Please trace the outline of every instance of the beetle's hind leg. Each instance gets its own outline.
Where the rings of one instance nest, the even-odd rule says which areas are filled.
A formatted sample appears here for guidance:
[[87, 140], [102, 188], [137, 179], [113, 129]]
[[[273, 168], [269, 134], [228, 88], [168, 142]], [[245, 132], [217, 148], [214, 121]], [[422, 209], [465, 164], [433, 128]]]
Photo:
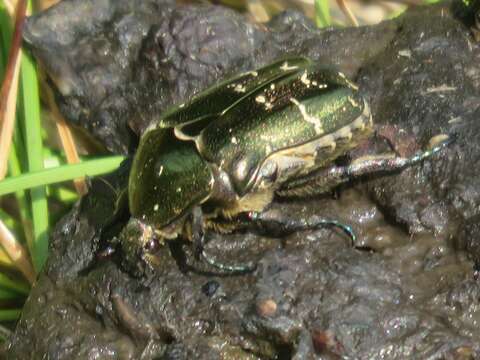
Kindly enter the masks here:
[[[393, 154], [384, 154], [373, 156], [364, 157], [357, 159], [350, 164], [345, 166], [332, 166], [293, 180], [277, 191], [277, 195], [285, 197], [297, 197], [323, 194], [352, 179], [367, 175], [371, 175], [395, 172], [416, 164], [424, 160], [429, 158], [443, 149], [453, 141], [455, 136], [447, 138], [443, 137], [432, 139], [428, 149], [417, 153], [411, 157], [400, 157]], [[268, 227], [272, 231], [282, 231], [286, 232], [301, 231], [315, 229], [322, 227], [336, 227], [340, 229], [350, 237], [353, 246], [355, 245], [356, 237], [351, 227], [334, 220], [323, 219], [316, 217], [306, 220], [285, 219], [280, 217], [274, 218], [269, 218], [263, 213], [260, 214], [252, 213], [252, 220], [264, 227]]]
[[401, 157], [391, 153], [367, 156], [356, 159], [348, 165], [344, 166], [332, 166], [327, 168], [323, 168], [304, 176], [292, 180], [281, 187], [276, 193], [281, 197], [300, 197], [324, 194], [332, 190], [338, 186], [353, 179], [368, 175], [376, 175], [393, 173], [417, 164], [439, 152], [450, 144], [455, 140], [455, 136], [447, 137], [446, 140], [443, 136], [439, 138], [433, 138], [427, 150], [421, 151], [410, 157]]

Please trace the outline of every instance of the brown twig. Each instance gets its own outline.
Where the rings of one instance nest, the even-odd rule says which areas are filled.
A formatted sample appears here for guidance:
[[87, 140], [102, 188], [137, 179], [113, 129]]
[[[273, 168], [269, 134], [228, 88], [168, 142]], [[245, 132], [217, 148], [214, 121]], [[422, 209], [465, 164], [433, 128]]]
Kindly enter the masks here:
[[[80, 160], [73, 137], [71, 132], [54, 99], [53, 91], [49, 88], [45, 87], [46, 89], [49, 107], [55, 120], [60, 139], [67, 158], [67, 163], [72, 164], [79, 163]], [[78, 194], [81, 196], [87, 193], [87, 187], [84, 178], [80, 179], [74, 179], [74, 185]]]
[[15, 265], [22, 273], [28, 281], [32, 284], [35, 280], [35, 272], [30, 261], [27, 253], [24, 248], [18, 243], [13, 235], [10, 231], [0, 219], [0, 242], [2, 246], [12, 261]]
[[360, 25], [359, 24], [356, 18], [353, 13], [348, 6], [346, 2], [346, 0], [336, 0], [339, 7], [349, 20], [352, 25], [357, 27]]

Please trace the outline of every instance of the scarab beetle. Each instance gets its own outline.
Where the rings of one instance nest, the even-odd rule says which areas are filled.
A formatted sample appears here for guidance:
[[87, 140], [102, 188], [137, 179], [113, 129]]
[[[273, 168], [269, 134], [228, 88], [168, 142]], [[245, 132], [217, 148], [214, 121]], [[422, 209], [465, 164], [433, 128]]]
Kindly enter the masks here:
[[[324, 193], [341, 183], [367, 173], [397, 170], [422, 160], [442, 148], [444, 142], [410, 158], [393, 157], [386, 155], [356, 161], [347, 166], [332, 166], [333, 160], [355, 146], [372, 133], [373, 125], [369, 106], [354, 84], [338, 71], [301, 57], [293, 57], [280, 60], [262, 68], [235, 76], [200, 93], [187, 103], [179, 105], [167, 111], [144, 132], [132, 164], [128, 189], [129, 207], [132, 218], [121, 235], [122, 248], [128, 263], [134, 263], [139, 258], [148, 260], [148, 251], [156, 243], [182, 235], [194, 240], [200, 253], [211, 264], [223, 270], [232, 272], [250, 270], [252, 266], [223, 264], [209, 258], [201, 249], [204, 232], [209, 229], [231, 231], [246, 219], [253, 222], [269, 222], [261, 215], [275, 196], [298, 196]], [[338, 225], [353, 237], [349, 227], [330, 220], [290, 222], [282, 227], [287, 230], [304, 229], [327, 225]]]

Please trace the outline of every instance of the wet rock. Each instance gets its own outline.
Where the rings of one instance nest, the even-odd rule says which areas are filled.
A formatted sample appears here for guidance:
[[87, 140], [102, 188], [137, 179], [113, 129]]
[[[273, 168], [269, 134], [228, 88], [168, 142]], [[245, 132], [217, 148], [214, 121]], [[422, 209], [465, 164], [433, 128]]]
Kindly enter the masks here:
[[[270, 210], [305, 218], [321, 216], [352, 225], [358, 237], [355, 249], [342, 233], [327, 229], [293, 234], [283, 239], [249, 231], [228, 235], [212, 234], [206, 250], [226, 263], [259, 262], [256, 272], [239, 276], [221, 276], [194, 259], [192, 245], [178, 240], [158, 249], [158, 265], [149, 279], [134, 278], [121, 267], [121, 253], [110, 254], [108, 247], [128, 219], [128, 209], [122, 205], [121, 190], [126, 182], [128, 164], [115, 175], [92, 181], [90, 192], [58, 225], [52, 237], [51, 255], [46, 269], [32, 293], [7, 351], [11, 359], [29, 358], [33, 354], [59, 359], [91, 358], [134, 359], [223, 359], [410, 358], [480, 358], [479, 289], [470, 258], [479, 259], [478, 235], [480, 146], [479, 97], [480, 86], [479, 47], [470, 30], [474, 18], [449, 3], [414, 9], [396, 19], [372, 27], [318, 30], [299, 13], [286, 12], [265, 25], [253, 24], [232, 11], [217, 7], [176, 7], [168, 1], [146, 1], [131, 2], [64, 0], [57, 8], [28, 21], [26, 37], [50, 73], [67, 118], [86, 129], [113, 152], [132, 152], [138, 135], [167, 105], [179, 102], [226, 75], [259, 66], [283, 54], [303, 54], [323, 62], [336, 65], [357, 81], [369, 100], [379, 133], [349, 156], [395, 150], [404, 157], [417, 152], [438, 134], [457, 134], [454, 144], [421, 164], [395, 174], [359, 180], [338, 189], [335, 196], [274, 202]], [[58, 22], [74, 12], [74, 21]], [[105, 56], [89, 56], [100, 48]]]

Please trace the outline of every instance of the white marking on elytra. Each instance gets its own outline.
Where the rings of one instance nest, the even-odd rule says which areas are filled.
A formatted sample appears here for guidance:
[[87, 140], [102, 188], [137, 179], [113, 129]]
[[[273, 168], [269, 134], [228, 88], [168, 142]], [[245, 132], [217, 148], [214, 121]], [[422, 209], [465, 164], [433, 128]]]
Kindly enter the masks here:
[[351, 141], [352, 137], [353, 136], [351, 131], [350, 126], [346, 126], [340, 129], [334, 134], [337, 140], [340, 139], [347, 139], [347, 141]]
[[365, 124], [363, 119], [361, 118], [363, 117], [359, 117], [352, 123], [351, 127], [357, 130], [362, 131], [365, 129]]
[[244, 85], [242, 84], [237, 84], [236, 86], [235, 84], [234, 90], [235, 92], [240, 93], [245, 93], [246, 91], [246, 89]]
[[305, 72], [303, 73], [300, 79], [302, 83], [306, 85], [308, 87], [310, 87], [311, 82], [309, 78], [308, 80], [308, 75], [307, 71], [303, 71]]
[[348, 101], [353, 105], [351, 106], [358, 107], [359, 107], [359, 104], [351, 97], [346, 98], [348, 99]]
[[322, 127], [321, 120], [318, 118], [309, 114], [306, 110], [305, 105], [301, 103], [296, 99], [294, 98], [290, 98], [290, 101], [297, 106], [305, 121], [306, 121], [314, 125], [315, 131], [318, 134], [323, 134], [323, 131], [324, 132]]
[[298, 66], [291, 66], [287, 63], [289, 62], [285, 62], [281, 65], [280, 69], [283, 71], [286, 71], [293, 70], [298, 68]]
[[349, 86], [355, 90], [357, 90], [359, 89], [358, 86], [353, 83], [346, 77], [344, 73], [341, 72], [337, 72], [338, 76], [342, 78], [346, 81]]
[[259, 103], [265, 103], [266, 101], [266, 100], [265, 96], [261, 95], [258, 95], [255, 99], [256, 102]]
[[247, 169], [247, 164], [248, 166], [247, 160], [248, 159], [244, 158], [237, 162], [236, 167], [236, 176], [241, 178], [244, 176]]

